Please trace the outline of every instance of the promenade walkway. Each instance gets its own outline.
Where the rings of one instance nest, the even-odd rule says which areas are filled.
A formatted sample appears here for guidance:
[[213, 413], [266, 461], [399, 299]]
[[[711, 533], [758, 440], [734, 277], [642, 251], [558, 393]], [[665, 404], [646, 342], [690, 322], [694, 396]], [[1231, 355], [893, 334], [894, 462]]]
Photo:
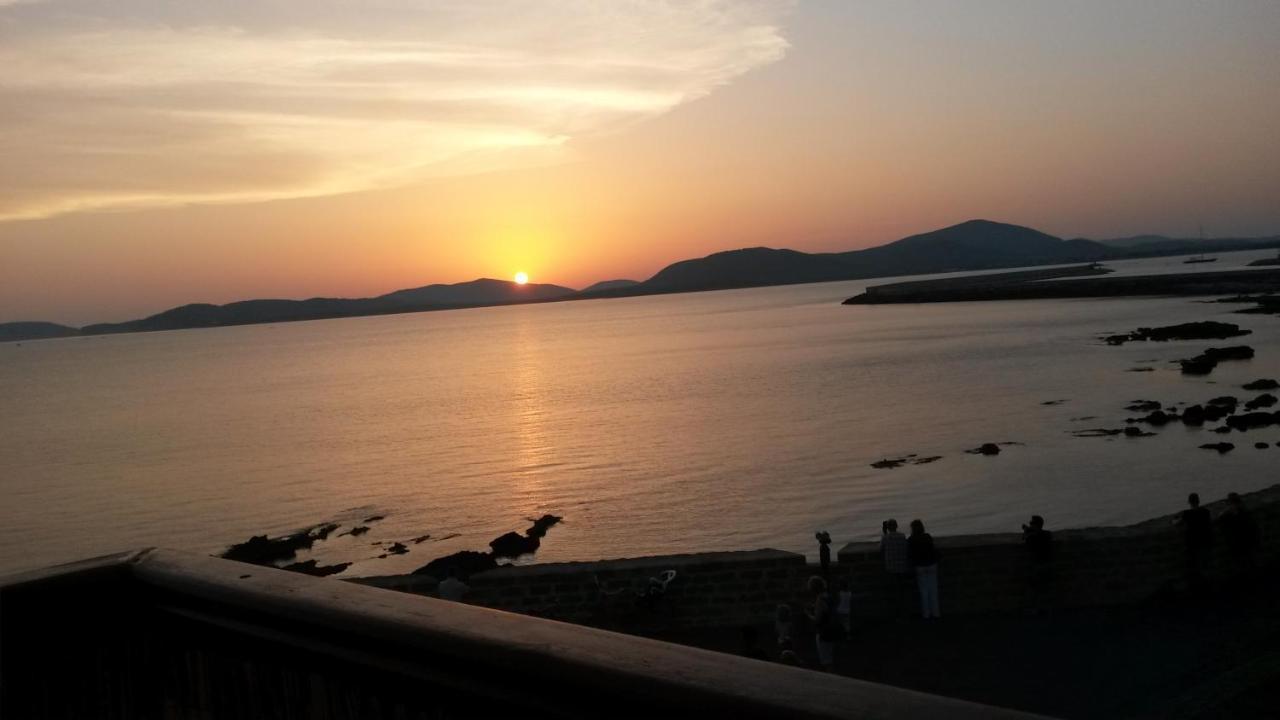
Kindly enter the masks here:
[[[1041, 615], [944, 617], [938, 621], [903, 620], [870, 622], [854, 629], [852, 640], [838, 647], [837, 670], [842, 674], [879, 683], [1065, 718], [1148, 718], [1187, 719], [1280, 717], [1280, 584], [1273, 583], [1244, 594], [1223, 588], [1209, 601], [1193, 602], [1185, 596], [1162, 597], [1142, 606], [1070, 610]], [[741, 653], [740, 628], [685, 630], [659, 636], [663, 639], [731, 653]], [[797, 650], [807, 663], [816, 664], [810, 636], [797, 641]], [[769, 650], [774, 628], [760, 625], [761, 646]]]

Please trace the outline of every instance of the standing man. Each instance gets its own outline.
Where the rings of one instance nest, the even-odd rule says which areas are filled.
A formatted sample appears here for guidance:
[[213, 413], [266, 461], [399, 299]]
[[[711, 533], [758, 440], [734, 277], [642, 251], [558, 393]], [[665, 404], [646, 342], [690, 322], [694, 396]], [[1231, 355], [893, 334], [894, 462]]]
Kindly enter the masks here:
[[899, 531], [897, 520], [892, 518], [882, 522], [882, 534], [880, 545], [885, 570], [889, 575], [893, 600], [896, 605], [894, 615], [909, 614], [909, 601], [908, 578], [912, 570], [909, 560], [908, 542], [905, 536]]
[[1052, 582], [1052, 561], [1053, 549], [1051, 532], [1044, 528], [1044, 517], [1037, 515], [1032, 515], [1029, 524], [1022, 525], [1024, 542], [1028, 550], [1029, 560], [1029, 568], [1028, 581], [1030, 597], [1029, 611], [1037, 613], [1045, 609]]
[[1200, 499], [1197, 493], [1191, 492], [1188, 497], [1188, 508], [1179, 514], [1174, 523], [1182, 525], [1184, 529], [1187, 557], [1187, 571], [1189, 587], [1198, 588], [1203, 579], [1203, 573], [1206, 557], [1212, 545], [1212, 523], [1209, 511], [1200, 506]]

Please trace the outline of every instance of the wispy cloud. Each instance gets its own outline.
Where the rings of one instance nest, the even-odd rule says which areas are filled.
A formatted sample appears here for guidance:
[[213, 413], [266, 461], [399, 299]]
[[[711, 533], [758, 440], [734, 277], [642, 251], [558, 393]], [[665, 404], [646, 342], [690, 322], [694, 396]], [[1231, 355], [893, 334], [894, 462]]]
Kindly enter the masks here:
[[390, 186], [434, 175], [464, 173], [563, 159], [567, 140], [616, 131], [710, 92], [749, 70], [780, 59], [788, 46], [779, 26], [791, 3], [771, 0], [525, 0], [435, 2], [403, 0], [241, 0], [233, 2], [126, 0], [0, 0], [0, 219], [42, 217], [75, 210], [313, 196]]

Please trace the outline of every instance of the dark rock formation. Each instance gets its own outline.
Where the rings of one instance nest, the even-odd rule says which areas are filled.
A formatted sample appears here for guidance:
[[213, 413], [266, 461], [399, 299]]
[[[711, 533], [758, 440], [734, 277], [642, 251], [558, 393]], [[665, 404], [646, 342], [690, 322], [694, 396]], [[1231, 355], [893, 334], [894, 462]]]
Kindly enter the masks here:
[[540, 546], [540, 537], [531, 537], [513, 532], [508, 532], [488, 543], [495, 558], [514, 558], [518, 556], [535, 552]]
[[456, 570], [459, 576], [464, 578], [474, 574], [494, 569], [498, 566], [493, 554], [465, 550], [444, 557], [438, 558], [415, 570], [411, 574], [422, 575], [427, 575], [437, 578], [446, 578], [450, 569]]
[[549, 514], [545, 514], [539, 518], [532, 520], [533, 524], [526, 532], [526, 536], [539, 538], [543, 537], [550, 528], [561, 521], [562, 517]]
[[1211, 406], [1220, 406], [1234, 408], [1239, 402], [1238, 398], [1231, 396], [1218, 396], [1207, 401], [1207, 404]]
[[387, 548], [387, 553], [395, 555], [400, 555], [408, 553], [409, 549], [403, 544], [399, 542], [394, 542], [391, 546]]
[[1273, 406], [1277, 403], [1277, 396], [1267, 393], [1265, 393], [1245, 403], [1244, 408], [1250, 411]]
[[1244, 360], [1251, 359], [1256, 355], [1253, 347], [1241, 345], [1243, 346], [1232, 346], [1220, 348], [1210, 347], [1202, 355], [1218, 362], [1229, 360]]
[[284, 566], [282, 569], [314, 576], [321, 577], [340, 573], [349, 567], [351, 563], [340, 563], [332, 565], [319, 565], [315, 559], [311, 559], [303, 562], [297, 562]]
[[1163, 406], [1161, 402], [1148, 400], [1136, 400], [1131, 402], [1125, 409], [1132, 412], [1148, 412], [1161, 410]]
[[985, 443], [977, 448], [965, 451], [969, 454], [977, 454], [989, 456], [998, 455], [1001, 451], [1000, 447], [995, 443]]
[[1200, 375], [1209, 374], [1216, 367], [1219, 362], [1230, 360], [1245, 360], [1252, 359], [1255, 354], [1254, 349], [1248, 346], [1233, 346], [1221, 348], [1209, 348], [1202, 354], [1192, 358], [1179, 361], [1184, 374]]
[[411, 542], [415, 544], [419, 544], [425, 541], [431, 537], [430, 533], [412, 539]]
[[1269, 446], [1269, 444], [1265, 442], [1256, 442], [1253, 446], [1257, 449], [1267, 449]]
[[1206, 412], [1203, 406], [1197, 404], [1188, 407], [1183, 410], [1180, 417], [1184, 424], [1190, 426], [1202, 426], [1206, 420]]
[[1145, 432], [1137, 427], [1132, 426], [1124, 428], [1124, 435], [1127, 437], [1147, 437], [1152, 436], [1156, 433]]
[[1216, 367], [1218, 362], [1201, 357], [1180, 360], [1181, 372], [1188, 375], [1209, 375]]
[[375, 515], [367, 518], [362, 522], [367, 523], [365, 524], [376, 522], [385, 519], [385, 515]]
[[363, 526], [356, 526], [345, 532], [340, 534], [340, 536], [350, 535], [351, 536], [359, 536], [368, 532], [370, 528], [362, 525]]
[[1154, 368], [1146, 366], [1139, 366], [1137, 367], [1129, 368], [1126, 372], [1153, 372]]
[[1162, 410], [1157, 410], [1147, 415], [1139, 418], [1130, 418], [1125, 422], [1132, 423], [1146, 423], [1158, 427], [1160, 427], [1178, 419], [1176, 414], [1166, 412]]
[[1250, 334], [1251, 330], [1242, 330], [1237, 324], [1208, 321], [1204, 321], [1152, 328], [1140, 328], [1129, 333], [1106, 336], [1105, 340], [1108, 344], [1117, 345], [1133, 341], [1155, 341], [1223, 339]]
[[1226, 442], [1221, 442], [1215, 443], [1201, 445], [1200, 448], [1214, 450], [1221, 454], [1228, 452], [1234, 449], [1234, 444]]
[[312, 531], [312, 535], [318, 540], [326, 540], [330, 534], [340, 526], [338, 523], [327, 523], [316, 528]]
[[1092, 428], [1094, 429], [1089, 429], [1073, 431], [1072, 435], [1076, 437], [1108, 437], [1120, 435], [1130, 428], [1122, 429]]
[[887, 458], [871, 463], [870, 466], [877, 469], [891, 469], [899, 467], [917, 456], [914, 454], [909, 455], [896, 458]]
[[924, 457], [918, 458], [912, 461], [912, 464], [919, 465], [924, 464], [928, 464], [936, 461], [942, 459], [943, 456], [928, 456]]
[[547, 514], [532, 520], [532, 526], [522, 535], [512, 532], [506, 533], [489, 543], [495, 558], [514, 558], [518, 556], [535, 552], [540, 546], [540, 540], [550, 528], [562, 520], [559, 516]]
[[230, 546], [221, 556], [226, 559], [262, 565], [270, 565], [294, 558], [299, 550], [308, 549], [318, 540], [324, 540], [337, 525], [325, 524], [277, 538], [269, 538], [265, 535], [253, 536], [246, 542]]
[[1254, 391], [1260, 391], [1280, 389], [1280, 383], [1273, 379], [1259, 379], [1242, 385], [1243, 389]]
[[1280, 418], [1280, 413], [1258, 412], [1244, 413], [1246, 414], [1236, 415], [1226, 418], [1226, 425], [1233, 429], [1243, 431], [1256, 428], [1265, 427], [1275, 424]]

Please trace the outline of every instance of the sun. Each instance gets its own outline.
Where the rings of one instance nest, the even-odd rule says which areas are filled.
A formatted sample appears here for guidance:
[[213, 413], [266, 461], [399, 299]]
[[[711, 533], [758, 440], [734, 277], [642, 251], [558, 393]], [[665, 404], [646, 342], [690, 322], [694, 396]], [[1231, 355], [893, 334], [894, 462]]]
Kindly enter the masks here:
[[514, 279], [515, 283], [522, 285], [528, 283], [529, 279], [527, 272], [520, 271], [515, 274]]

